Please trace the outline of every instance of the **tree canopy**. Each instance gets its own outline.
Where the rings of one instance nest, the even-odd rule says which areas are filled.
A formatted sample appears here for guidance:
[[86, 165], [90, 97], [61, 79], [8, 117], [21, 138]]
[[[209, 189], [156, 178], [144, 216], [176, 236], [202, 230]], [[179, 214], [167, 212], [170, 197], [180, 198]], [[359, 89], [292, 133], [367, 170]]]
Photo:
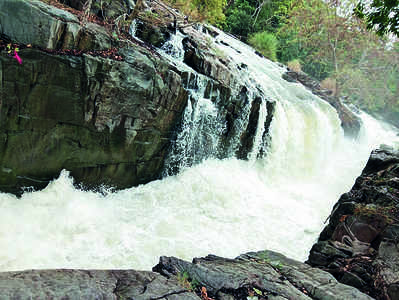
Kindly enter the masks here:
[[356, 7], [355, 12], [356, 15], [367, 22], [367, 29], [374, 29], [379, 35], [383, 35], [390, 32], [394, 34], [399, 37], [399, 0], [373, 0], [369, 6], [362, 2], [359, 2]]

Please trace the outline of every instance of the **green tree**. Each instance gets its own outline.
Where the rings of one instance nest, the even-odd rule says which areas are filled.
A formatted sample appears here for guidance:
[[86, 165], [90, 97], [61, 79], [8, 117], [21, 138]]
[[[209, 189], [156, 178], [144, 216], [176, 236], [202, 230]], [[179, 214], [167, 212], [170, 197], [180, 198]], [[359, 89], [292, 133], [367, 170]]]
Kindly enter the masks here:
[[292, 0], [234, 0], [236, 1], [231, 0], [225, 12], [226, 16], [226, 23], [225, 30], [237, 36], [242, 40], [246, 41], [249, 35], [259, 32], [263, 32], [266, 31], [275, 33], [279, 27], [281, 27], [289, 11], [296, 1]]
[[224, 10], [227, 3], [226, 0], [169, 0], [169, 3], [179, 8], [187, 15], [196, 20], [202, 21], [205, 20], [214, 25], [222, 28], [225, 24], [225, 19]]
[[291, 11], [285, 25], [278, 31], [279, 47], [278, 57], [281, 61], [288, 62], [294, 59], [299, 59], [302, 64], [302, 70], [320, 80], [326, 79], [335, 85], [329, 87], [334, 89], [337, 96], [346, 96], [349, 101], [358, 105], [369, 112], [381, 114], [393, 120], [396, 118], [399, 123], [399, 50], [399, 45], [391, 49], [387, 48], [386, 40], [367, 30], [365, 22], [355, 17], [350, 14], [346, 16], [342, 14], [343, 9], [342, 4], [337, 1], [304, 0]]
[[355, 14], [359, 17], [366, 20], [368, 29], [372, 29], [376, 31], [378, 35], [383, 35], [390, 32], [394, 33], [397, 36], [399, 36], [399, 0], [373, 0], [370, 5], [366, 5], [365, 3], [361, 2], [358, 3], [355, 10]]
[[276, 38], [272, 33], [266, 32], [258, 32], [249, 38], [249, 43], [262, 54], [269, 59], [274, 61], [277, 59], [276, 52], [277, 52], [278, 42]]

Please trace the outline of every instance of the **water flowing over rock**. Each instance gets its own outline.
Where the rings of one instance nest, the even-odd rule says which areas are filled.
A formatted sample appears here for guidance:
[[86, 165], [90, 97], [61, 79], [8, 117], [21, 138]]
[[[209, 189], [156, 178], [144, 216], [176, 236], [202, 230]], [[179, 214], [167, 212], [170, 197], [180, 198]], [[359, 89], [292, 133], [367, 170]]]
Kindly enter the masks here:
[[[187, 28], [185, 33], [190, 43], [204, 46], [202, 50], [190, 47], [185, 41], [184, 60], [188, 65], [182, 67], [174, 61], [160, 56], [153, 47], [140, 42], [124, 44], [114, 38], [105, 28], [93, 23], [83, 23], [72, 13], [46, 4], [38, 0], [24, 1], [7, 0], [0, 3], [0, 32], [5, 40], [31, 46], [20, 51], [24, 63], [20, 66], [4, 51], [0, 56], [1, 95], [0, 146], [0, 190], [20, 194], [23, 187], [42, 188], [63, 169], [69, 170], [77, 183], [82, 183], [87, 187], [97, 187], [102, 185], [124, 188], [157, 179], [163, 174], [164, 166], [168, 166], [166, 174], [172, 174], [182, 168], [210, 157], [225, 158], [239, 153], [240, 158], [247, 158], [253, 147], [259, 115], [259, 101], [267, 101], [267, 126], [263, 126], [263, 150], [266, 146], [266, 138], [274, 108], [273, 101], [266, 99], [261, 91], [254, 92], [239, 84], [243, 72], [230, 70], [202, 44], [205, 40], [195, 40], [200, 31]], [[192, 149], [185, 151], [183, 163], [177, 133], [194, 122], [198, 132], [191, 132], [192, 140], [203, 145], [194, 151], [195, 143], [191, 145]], [[170, 35], [166, 27], [160, 29], [166, 34], [163, 41], [154, 42], [153, 36], [159, 31], [151, 31], [145, 22], [138, 29], [140, 37], [160, 47]], [[115, 44], [119, 47], [118, 55], [124, 61], [118, 61], [92, 56], [101, 51], [106, 51]], [[190, 69], [190, 57], [202, 57], [199, 65], [192, 64]], [[189, 101], [195, 117], [183, 112]], [[65, 50], [80, 51], [78, 56], [64, 56]], [[213, 111], [214, 117], [202, 112], [205, 105]], [[68, 3], [75, 8], [80, 8], [80, 1]], [[220, 136], [217, 140], [207, 138], [216, 134]], [[258, 99], [258, 105], [251, 105], [252, 99]], [[215, 127], [208, 128], [210, 117]], [[171, 158], [165, 163], [168, 152], [172, 152]], [[247, 122], [251, 128], [245, 129]]]
[[332, 105], [337, 111], [341, 121], [341, 125], [343, 128], [347, 136], [356, 137], [359, 133], [361, 126], [361, 120], [351, 111], [347, 107], [342, 104], [341, 100], [337, 97], [332, 95], [332, 91], [327, 90], [322, 88], [319, 82], [313, 79], [309, 76], [303, 72], [297, 72], [290, 70], [283, 74], [284, 79], [290, 82], [299, 82], [312, 91], [316, 95], [323, 99]]
[[341, 282], [355, 287], [379, 299], [399, 299], [399, 253], [398, 249], [399, 235], [399, 152], [392, 149], [381, 149], [373, 152], [362, 174], [357, 180], [351, 191], [341, 196], [338, 202], [334, 207], [329, 223], [320, 235], [318, 242], [312, 247], [308, 261], [312, 266], [316, 266], [331, 273]]

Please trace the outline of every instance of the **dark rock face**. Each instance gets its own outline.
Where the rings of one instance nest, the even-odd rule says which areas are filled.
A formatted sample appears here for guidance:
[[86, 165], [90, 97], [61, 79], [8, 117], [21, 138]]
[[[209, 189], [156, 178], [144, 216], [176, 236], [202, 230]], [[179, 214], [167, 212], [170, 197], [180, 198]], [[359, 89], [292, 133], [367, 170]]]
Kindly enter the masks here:
[[46, 4], [38, 0], [23, 1], [15, 0], [5, 0], [0, 2], [0, 33], [6, 36], [14, 42], [24, 44], [31, 44], [42, 48], [53, 49], [69, 49], [92, 50], [105, 50], [111, 47], [112, 43], [112, 39], [108, 34], [104, 28], [96, 24], [88, 23], [84, 26], [82, 26], [77, 16], [66, 11]]
[[378, 299], [399, 299], [398, 287], [399, 281], [399, 253], [398, 249], [399, 235], [399, 153], [392, 150], [377, 150], [373, 152], [362, 174], [357, 180], [351, 191], [341, 196], [330, 217], [330, 221], [321, 234], [317, 243], [312, 247], [308, 261], [310, 265], [319, 267], [331, 273], [341, 282], [356, 287]]
[[289, 82], [299, 82], [307, 88], [312, 91], [312, 93], [318, 96], [326, 101], [337, 110], [341, 123], [342, 128], [344, 129], [345, 135], [355, 137], [358, 135], [361, 125], [361, 120], [356, 116], [347, 108], [343, 105], [338, 97], [332, 96], [332, 92], [328, 90], [322, 89], [319, 82], [311, 78], [306, 74], [302, 72], [289, 71], [283, 74], [283, 78]]
[[204, 258], [197, 258], [191, 263], [172, 257], [161, 257], [158, 265], [153, 268], [153, 272], [129, 270], [36, 270], [0, 273], [0, 299], [14, 300], [21, 299], [77, 299], [81, 300], [104, 299], [135, 299], [139, 300], [150, 299], [197, 299], [208, 300], [212, 298], [216, 300], [271, 299], [277, 300], [290, 299], [346, 299], [367, 300], [371, 298], [352, 287], [339, 283], [328, 273], [299, 262], [289, 259], [282, 255], [271, 251], [261, 251], [244, 254], [234, 259], [228, 259], [210, 255]]
[[[170, 150], [188, 100], [188, 90], [198, 88], [198, 79], [194, 72], [181, 71], [172, 63], [162, 59], [156, 50], [169, 36], [168, 28], [174, 17], [168, 12], [164, 23], [156, 27], [143, 21], [138, 29], [140, 37], [149, 44], [136, 41], [123, 43], [115, 39], [110, 31], [96, 24], [82, 22], [76, 15], [38, 0], [27, 1], [5, 0], [0, 2], [0, 36], [5, 40], [30, 46], [19, 51], [24, 63], [20, 66], [6, 51], [0, 52], [0, 191], [20, 194], [23, 187], [43, 188], [64, 169], [70, 171], [76, 182], [92, 189], [102, 185], [124, 188], [148, 182], [161, 177], [167, 155]], [[245, 66], [239, 67], [227, 59], [215, 54], [199, 31], [192, 27], [181, 29], [189, 37], [185, 46], [185, 62], [208, 79], [206, 95], [218, 107], [220, 122], [226, 124], [216, 157], [223, 158], [237, 135], [242, 145], [236, 152], [239, 157], [245, 159], [253, 146], [259, 113], [259, 101], [267, 101], [267, 129], [273, 117], [274, 103], [266, 99], [260, 92], [254, 96], [258, 99], [252, 106], [247, 129], [242, 133], [238, 130], [239, 116], [243, 115], [249, 103], [248, 91], [240, 81], [241, 71], [245, 71]], [[115, 14], [128, 13], [132, 6], [131, 1], [114, 1], [107, 11]], [[107, 52], [111, 46], [118, 46], [118, 55], [122, 61], [92, 56], [100, 51]], [[166, 9], [154, 2], [148, 3], [155, 14], [164, 15]], [[65, 1], [64, 4], [80, 10], [84, 1]], [[80, 56], [62, 56], [64, 49], [78, 51]], [[242, 92], [233, 95], [233, 88]], [[179, 24], [185, 19], [179, 15]], [[262, 139], [267, 140], [267, 130]]]
[[35, 50], [26, 49], [20, 52], [25, 61], [21, 66], [16, 64], [14, 60], [6, 55], [0, 55], [0, 72], [2, 79], [2, 96], [0, 122], [0, 163], [1, 167], [0, 190], [18, 193], [18, 187], [29, 186], [43, 187], [50, 180], [57, 176], [62, 169], [70, 170], [76, 180], [88, 186], [111, 185], [121, 188], [143, 183], [157, 178], [161, 171], [170, 135], [186, 104], [187, 94], [182, 86], [180, 76], [165, 64], [136, 47], [125, 51], [125, 63], [90, 56], [72, 57], [51, 55]]

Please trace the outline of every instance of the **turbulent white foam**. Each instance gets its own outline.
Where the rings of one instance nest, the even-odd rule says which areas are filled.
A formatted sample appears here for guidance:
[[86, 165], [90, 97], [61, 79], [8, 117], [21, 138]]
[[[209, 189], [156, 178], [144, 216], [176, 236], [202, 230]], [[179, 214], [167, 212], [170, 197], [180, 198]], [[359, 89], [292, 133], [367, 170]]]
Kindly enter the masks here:
[[[289, 132], [295, 130], [289, 125], [283, 126], [288, 118], [293, 118], [295, 112], [291, 111], [285, 116], [279, 111], [272, 127], [273, 135], [280, 134], [285, 136], [275, 141], [267, 159], [249, 162], [230, 159], [221, 161], [208, 160], [179, 174], [135, 188], [104, 195], [76, 190], [66, 171], [43, 191], [24, 194], [21, 200], [7, 194], [0, 194], [0, 271], [34, 268], [124, 268], [150, 269], [161, 255], [173, 255], [186, 259], [210, 253], [232, 257], [249, 250], [274, 249], [297, 259], [304, 260], [310, 247], [322, 228], [322, 222], [329, 213], [333, 204], [343, 192], [349, 190], [355, 178], [361, 171], [371, 149], [370, 134], [358, 142], [341, 139], [323, 140], [322, 146], [312, 140], [313, 133], [309, 132], [298, 141], [288, 141], [295, 138]], [[322, 118], [319, 122], [303, 119], [287, 123], [304, 130], [307, 126], [323, 134], [323, 122], [331, 122]], [[304, 147], [308, 146], [316, 148], [308, 154]], [[330, 147], [327, 152], [317, 153], [325, 146]], [[307, 159], [309, 155], [318, 158], [312, 162]], [[279, 110], [290, 109], [279, 106]], [[381, 137], [381, 132], [373, 134]]]
[[[276, 109], [270, 129], [271, 144], [265, 159], [245, 161], [239, 161], [233, 158], [222, 160], [209, 159], [174, 176], [133, 188], [104, 195], [76, 190], [66, 172], [42, 191], [25, 193], [20, 200], [8, 194], [0, 194], [0, 271], [36, 268], [125, 268], [150, 269], [157, 261], [160, 255], [171, 255], [186, 259], [211, 253], [222, 256], [233, 257], [246, 251], [265, 249], [277, 250], [293, 258], [304, 260], [308, 251], [323, 227], [323, 222], [340, 195], [349, 190], [365, 164], [371, 150], [380, 143], [390, 143], [399, 138], [392, 131], [366, 115], [362, 115], [365, 126], [358, 140], [345, 140], [336, 112], [329, 105], [313, 95], [300, 85], [283, 81], [281, 75], [285, 69], [255, 55], [252, 49], [222, 34], [218, 37], [231, 46], [218, 45], [232, 60], [248, 65], [248, 72], [255, 75], [246, 77], [248, 87], [260, 86], [268, 99], [276, 100]], [[187, 107], [185, 118], [210, 127], [217, 118], [213, 104], [207, 99], [196, 97], [197, 107]], [[188, 138], [180, 139], [183, 144], [196, 134], [189, 131], [196, 126], [183, 127]], [[262, 103], [258, 130], [262, 132], [262, 120], [268, 116]], [[260, 148], [261, 132], [256, 133], [255, 146]], [[201, 118], [209, 119], [204, 123], [200, 123]], [[216, 129], [208, 134], [218, 134]]]

